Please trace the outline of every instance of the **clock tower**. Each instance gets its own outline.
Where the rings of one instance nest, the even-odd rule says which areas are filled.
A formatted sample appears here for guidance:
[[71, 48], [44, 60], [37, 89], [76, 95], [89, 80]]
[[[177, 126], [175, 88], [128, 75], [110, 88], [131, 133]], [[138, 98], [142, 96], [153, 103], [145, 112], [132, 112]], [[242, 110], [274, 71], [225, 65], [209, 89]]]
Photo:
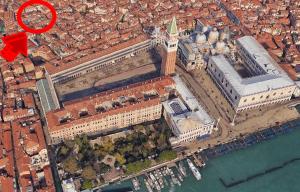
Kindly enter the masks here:
[[176, 19], [177, 18], [173, 17], [172, 22], [168, 25], [167, 30], [167, 34], [163, 42], [163, 48], [161, 70], [161, 75], [164, 76], [170, 75], [175, 73], [176, 56], [178, 45], [178, 32], [177, 28]]

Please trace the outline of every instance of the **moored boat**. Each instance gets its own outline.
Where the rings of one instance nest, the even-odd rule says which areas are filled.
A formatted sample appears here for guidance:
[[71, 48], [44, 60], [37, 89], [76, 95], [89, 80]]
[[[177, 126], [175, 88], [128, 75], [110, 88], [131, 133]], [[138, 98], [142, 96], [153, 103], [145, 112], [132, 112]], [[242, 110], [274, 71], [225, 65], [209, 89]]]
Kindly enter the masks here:
[[179, 164], [179, 170], [181, 174], [185, 177], [187, 176], [185, 166], [184, 168], [183, 162], [180, 161]]
[[191, 170], [193, 174], [197, 180], [201, 180], [202, 177], [199, 171], [195, 166], [190, 159], [187, 159], [187, 160], [189, 167]]
[[152, 187], [151, 189], [150, 185], [146, 179], [144, 179], [144, 182], [148, 191], [149, 192], [153, 192]]
[[140, 190], [140, 184], [137, 178], [133, 178], [132, 181], [133, 186], [135, 190], [136, 191]]

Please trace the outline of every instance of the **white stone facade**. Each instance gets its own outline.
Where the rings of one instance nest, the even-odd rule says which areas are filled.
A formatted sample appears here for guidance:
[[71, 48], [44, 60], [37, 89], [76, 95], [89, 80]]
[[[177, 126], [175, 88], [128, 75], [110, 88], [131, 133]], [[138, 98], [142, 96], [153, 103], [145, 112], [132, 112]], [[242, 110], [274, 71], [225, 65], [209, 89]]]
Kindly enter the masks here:
[[268, 54], [267, 52], [254, 38], [246, 36], [238, 40], [237, 46], [239, 55], [243, 59], [245, 67], [248, 69], [252, 76], [248, 78], [242, 78], [234, 68], [229, 60], [222, 55], [214, 56], [210, 58], [207, 70], [211, 77], [229, 102], [237, 112], [277, 103], [281, 103], [290, 100], [295, 90], [296, 85]]

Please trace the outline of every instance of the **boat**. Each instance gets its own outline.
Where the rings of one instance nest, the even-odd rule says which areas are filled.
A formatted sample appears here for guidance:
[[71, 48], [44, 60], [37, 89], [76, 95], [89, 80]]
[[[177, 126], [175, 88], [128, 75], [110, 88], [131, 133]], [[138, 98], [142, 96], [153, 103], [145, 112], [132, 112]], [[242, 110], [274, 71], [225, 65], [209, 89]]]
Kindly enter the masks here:
[[181, 185], [180, 181], [176, 178], [174, 174], [170, 176], [172, 177], [171, 178], [174, 184], [178, 184], [180, 187]]
[[132, 181], [133, 186], [135, 190], [136, 191], [140, 190], [140, 184], [137, 178], [133, 178]]
[[166, 170], [169, 176], [170, 175], [172, 174], [172, 170], [168, 167], [167, 166]]
[[149, 174], [151, 179], [154, 184], [154, 186], [157, 190], [158, 191], [162, 190], [161, 189], [160, 185], [159, 184], [156, 179], [152, 173]]
[[183, 182], [183, 178], [182, 177], [179, 173], [178, 176], [178, 177], [181, 182]]
[[185, 166], [184, 168], [183, 162], [179, 162], [179, 170], [181, 174], [185, 177], [187, 176]]
[[149, 192], [153, 192], [152, 188], [151, 188], [149, 183], [148, 183], [146, 179], [144, 179], [144, 182], [148, 191]]
[[197, 180], [201, 180], [202, 177], [199, 171], [195, 166], [190, 159], [187, 159], [187, 160], [189, 167], [191, 170], [193, 174]]
[[162, 189], [164, 188], [164, 183], [162, 177], [163, 179], [163, 177], [162, 173], [158, 170], [155, 171], [155, 175], [157, 179], [157, 180], [159, 183]]
[[148, 183], [152, 189], [153, 187], [154, 189], [154, 185], [151, 179], [147, 173], [144, 175], [146, 175]]

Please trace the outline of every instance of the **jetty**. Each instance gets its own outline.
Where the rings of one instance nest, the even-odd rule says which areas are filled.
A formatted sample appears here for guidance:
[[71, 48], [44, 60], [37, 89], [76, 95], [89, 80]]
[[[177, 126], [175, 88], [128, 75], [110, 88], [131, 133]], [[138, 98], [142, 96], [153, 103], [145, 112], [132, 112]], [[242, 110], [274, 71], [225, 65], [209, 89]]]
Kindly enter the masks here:
[[192, 156], [194, 159], [194, 163], [199, 167], [204, 167], [205, 165], [205, 163], [202, 159], [202, 158], [197, 157], [195, 153], [194, 152]]

